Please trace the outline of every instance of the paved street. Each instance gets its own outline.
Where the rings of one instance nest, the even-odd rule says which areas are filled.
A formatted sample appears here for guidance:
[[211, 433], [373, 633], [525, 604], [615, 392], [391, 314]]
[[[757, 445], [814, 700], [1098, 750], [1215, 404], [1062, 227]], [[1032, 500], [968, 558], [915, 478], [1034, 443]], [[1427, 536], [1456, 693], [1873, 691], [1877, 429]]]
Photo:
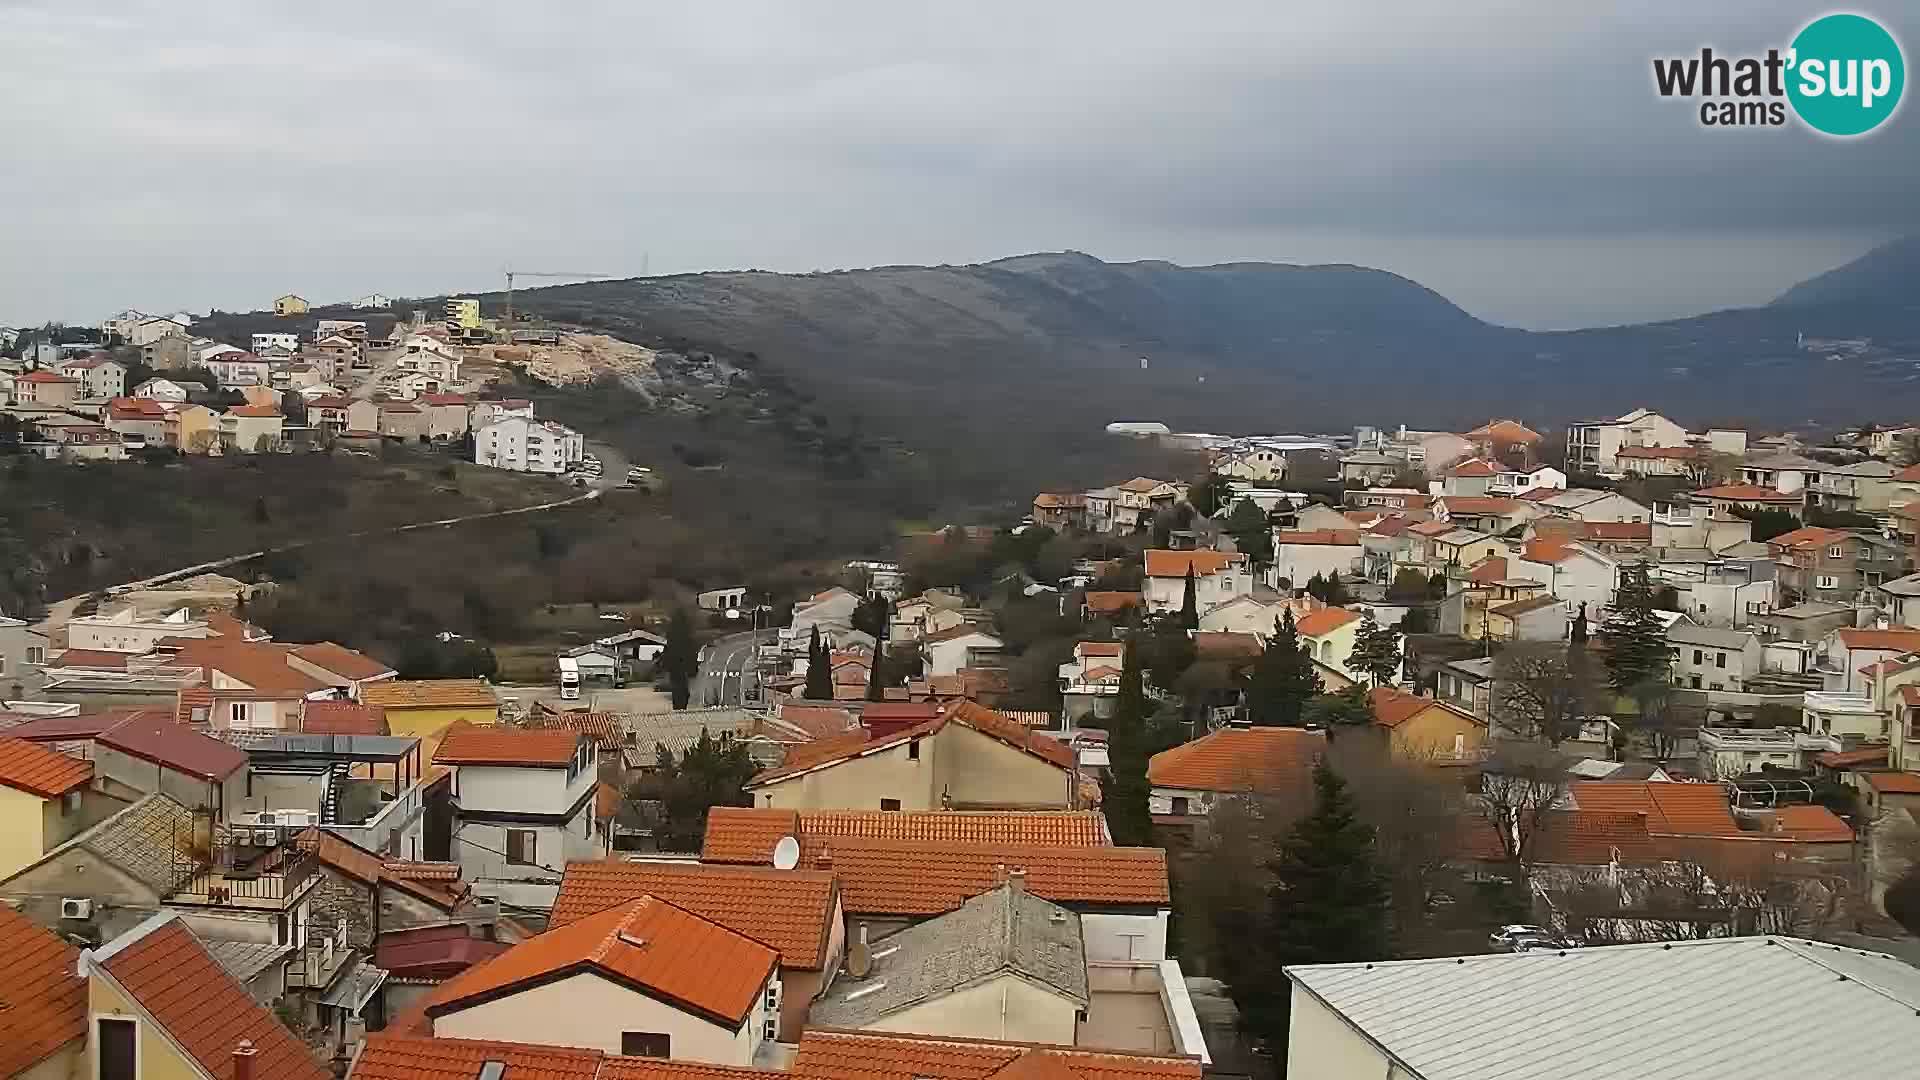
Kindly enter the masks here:
[[[741, 632], [716, 639], [709, 645], [707, 662], [703, 663], [691, 686], [691, 701], [694, 706], [738, 704], [742, 701], [743, 682], [747, 691], [754, 689], [757, 675], [752, 668], [756, 635], [751, 632]], [[773, 642], [776, 631], [770, 628], [762, 628], [756, 637], [760, 643]]]

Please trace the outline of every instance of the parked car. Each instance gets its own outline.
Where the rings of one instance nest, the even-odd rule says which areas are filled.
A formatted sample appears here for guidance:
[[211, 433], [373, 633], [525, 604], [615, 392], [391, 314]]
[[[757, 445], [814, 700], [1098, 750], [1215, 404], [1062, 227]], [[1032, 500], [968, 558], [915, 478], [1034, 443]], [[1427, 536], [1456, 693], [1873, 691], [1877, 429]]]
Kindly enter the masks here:
[[1529, 924], [1511, 924], [1500, 927], [1489, 936], [1488, 943], [1493, 950], [1505, 952], [1521, 952], [1544, 948], [1560, 948], [1560, 939], [1553, 932], [1543, 927]]

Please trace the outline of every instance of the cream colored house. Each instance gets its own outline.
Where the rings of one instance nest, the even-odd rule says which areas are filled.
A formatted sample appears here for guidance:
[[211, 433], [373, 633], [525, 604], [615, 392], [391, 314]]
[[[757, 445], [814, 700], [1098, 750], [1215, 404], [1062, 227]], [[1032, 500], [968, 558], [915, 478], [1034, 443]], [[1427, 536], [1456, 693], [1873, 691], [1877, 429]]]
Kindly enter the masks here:
[[19, 739], [0, 737], [0, 881], [39, 861], [48, 852], [84, 830], [89, 825], [87, 787], [93, 775], [93, 764]]
[[274, 302], [273, 309], [276, 316], [288, 317], [306, 314], [310, 308], [309, 302], [300, 296], [293, 294], [287, 294], [277, 298]]
[[1486, 741], [1487, 725], [1467, 711], [1437, 700], [1393, 688], [1384, 687], [1372, 690], [1368, 698], [1374, 712], [1374, 727], [1388, 737], [1390, 747], [1396, 754], [1416, 760], [1453, 763], [1477, 759]]
[[533, 937], [440, 985], [424, 1002], [433, 1037], [508, 1041], [731, 1066], [752, 1065], [762, 1043], [776, 1037], [780, 987], [775, 949], [648, 895]]
[[799, 809], [892, 810], [975, 809], [1073, 809], [1079, 803], [1075, 759], [1067, 745], [1031, 731], [1002, 714], [971, 702], [960, 702], [935, 719], [876, 738], [841, 738], [792, 748], [784, 765], [759, 773], [747, 786], [756, 806]]
[[252, 453], [272, 451], [281, 440], [284, 420], [277, 407], [270, 405], [245, 405], [231, 407], [219, 416], [219, 441], [223, 450], [230, 453]]
[[1348, 665], [1363, 619], [1358, 613], [1339, 607], [1325, 607], [1297, 620], [1295, 627], [1302, 646], [1313, 659], [1355, 681], [1366, 680], [1368, 676]]
[[204, 406], [196, 404], [180, 404], [169, 409], [164, 419], [163, 438], [166, 445], [184, 453], [205, 454], [218, 442], [217, 414]]

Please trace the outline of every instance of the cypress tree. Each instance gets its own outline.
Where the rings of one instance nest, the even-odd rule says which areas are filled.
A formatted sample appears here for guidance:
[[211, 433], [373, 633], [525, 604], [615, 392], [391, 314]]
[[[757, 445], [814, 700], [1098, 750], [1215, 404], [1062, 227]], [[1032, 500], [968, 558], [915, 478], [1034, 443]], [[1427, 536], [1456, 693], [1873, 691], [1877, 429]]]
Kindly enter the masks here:
[[1381, 627], [1369, 610], [1364, 615], [1349, 662], [1350, 667], [1365, 672], [1376, 686], [1388, 686], [1401, 669], [1402, 661], [1399, 630], [1391, 626]]
[[1151, 845], [1150, 785], [1147, 775], [1148, 761], [1154, 748], [1149, 731], [1149, 705], [1145, 696], [1140, 665], [1132, 639], [1123, 644], [1121, 677], [1114, 715], [1107, 723], [1109, 760], [1108, 777], [1102, 797], [1108, 828], [1116, 846], [1142, 846]]
[[876, 643], [875, 653], [872, 659], [866, 691], [866, 700], [875, 702], [884, 700], [884, 686], [881, 669], [884, 658], [884, 646]]
[[829, 650], [822, 643], [817, 624], [810, 633], [809, 658], [804, 689], [805, 696], [811, 700], [833, 700], [830, 665], [831, 661]]
[[1185, 630], [1198, 630], [1197, 590], [1194, 570], [1190, 560], [1185, 576], [1182, 605], [1180, 613], [1180, 627]]
[[1290, 608], [1286, 608], [1261, 658], [1255, 663], [1248, 681], [1246, 697], [1252, 723], [1261, 726], [1301, 726], [1301, 710], [1311, 698], [1322, 691], [1321, 684], [1311, 658], [1301, 644]]

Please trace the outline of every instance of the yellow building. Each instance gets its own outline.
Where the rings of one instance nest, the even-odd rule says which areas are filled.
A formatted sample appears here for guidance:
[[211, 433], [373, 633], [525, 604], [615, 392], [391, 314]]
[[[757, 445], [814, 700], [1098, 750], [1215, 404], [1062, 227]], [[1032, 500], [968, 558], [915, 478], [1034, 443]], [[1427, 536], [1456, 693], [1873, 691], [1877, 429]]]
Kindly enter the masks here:
[[236, 1074], [235, 1056], [248, 1057], [255, 1080], [326, 1080], [329, 1076], [302, 1042], [235, 982], [175, 912], [161, 912], [102, 947], [82, 953], [77, 966], [87, 982], [86, 1056], [81, 1076], [146, 1080], [216, 1080]]
[[178, 404], [169, 409], [164, 421], [164, 440], [167, 445], [185, 453], [205, 454], [218, 441], [218, 425], [217, 414], [207, 407], [197, 404]]
[[310, 306], [307, 300], [295, 294], [286, 294], [274, 300], [274, 312], [277, 316], [286, 317], [301, 315], [308, 313]]
[[1369, 697], [1375, 715], [1374, 726], [1386, 733], [1393, 752], [1410, 758], [1450, 763], [1477, 759], [1486, 741], [1487, 726], [1470, 713], [1435, 699], [1387, 687], [1372, 690]]
[[83, 831], [87, 822], [82, 806], [93, 771], [92, 764], [22, 740], [0, 737], [0, 881], [39, 861], [45, 853]]
[[445, 310], [445, 320], [449, 330], [473, 330], [482, 327], [482, 319], [480, 303], [477, 299], [463, 298], [451, 298], [446, 301]]
[[383, 709], [391, 735], [425, 738], [438, 734], [455, 722], [489, 726], [499, 724], [499, 704], [491, 686], [483, 679], [443, 679], [439, 680], [391, 680], [365, 685], [361, 691], [361, 703]]

